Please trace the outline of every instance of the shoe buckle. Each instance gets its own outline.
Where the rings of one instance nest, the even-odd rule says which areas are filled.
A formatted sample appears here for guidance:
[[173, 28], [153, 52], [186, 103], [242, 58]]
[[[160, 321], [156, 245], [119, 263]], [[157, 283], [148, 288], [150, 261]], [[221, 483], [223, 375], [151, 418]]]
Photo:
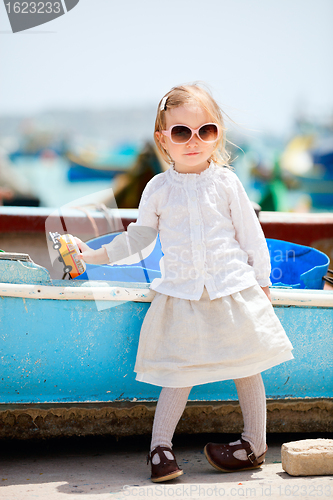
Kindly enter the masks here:
[[253, 450], [251, 453], [247, 455], [249, 460], [251, 463], [252, 465], [255, 462], [256, 458], [255, 453], [254, 455]]

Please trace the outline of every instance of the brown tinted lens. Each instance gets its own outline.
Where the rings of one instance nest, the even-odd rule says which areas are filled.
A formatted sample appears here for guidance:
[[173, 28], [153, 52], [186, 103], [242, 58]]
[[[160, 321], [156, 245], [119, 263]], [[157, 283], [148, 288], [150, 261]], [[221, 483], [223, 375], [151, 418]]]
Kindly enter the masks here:
[[207, 142], [211, 142], [215, 141], [218, 137], [218, 130], [216, 125], [212, 124], [202, 126], [199, 130], [199, 135], [202, 140]]
[[184, 126], [176, 126], [172, 128], [171, 134], [171, 138], [174, 143], [186, 143], [191, 137], [192, 133], [190, 129], [188, 127]]

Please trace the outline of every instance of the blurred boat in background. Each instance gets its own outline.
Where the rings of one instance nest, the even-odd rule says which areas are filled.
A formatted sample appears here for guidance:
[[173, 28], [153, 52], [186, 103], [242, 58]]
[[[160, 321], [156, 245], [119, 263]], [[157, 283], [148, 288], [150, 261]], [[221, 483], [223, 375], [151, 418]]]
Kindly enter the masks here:
[[20, 125], [19, 130], [19, 135], [13, 139], [14, 146], [8, 153], [9, 160], [15, 162], [22, 158], [27, 158], [27, 157], [36, 159], [41, 158], [51, 158], [60, 157], [66, 154], [68, 145], [68, 140], [65, 133], [60, 133], [45, 124], [37, 124], [34, 120], [24, 119]]
[[[136, 145], [129, 145], [106, 152], [98, 151], [71, 152], [62, 157], [48, 158], [36, 158], [32, 156], [22, 156], [13, 163], [5, 153], [0, 159], [0, 185], [3, 189], [3, 205], [32, 206], [57, 207], [71, 203], [75, 205], [76, 201], [84, 196], [96, 193], [106, 189], [113, 190], [118, 208], [137, 208], [145, 184], [155, 175], [163, 171], [167, 166], [160, 157], [154, 145], [148, 143], [140, 147]], [[24, 191], [29, 192], [29, 196], [37, 201], [29, 201], [27, 196], [21, 195], [21, 201], [16, 197], [11, 201], [4, 190], [8, 184], [19, 193], [21, 184], [25, 186]], [[6, 179], [13, 179], [5, 183], [5, 174], [1, 175], [2, 170], [6, 172]], [[105, 202], [109, 200], [97, 200]], [[23, 197], [26, 201], [25, 205]]]
[[294, 177], [296, 189], [309, 195], [311, 199], [313, 207], [317, 209], [333, 209], [333, 137], [321, 138], [317, 138], [313, 135], [306, 135], [302, 136], [297, 136], [290, 141], [281, 157], [281, 168], [285, 171], [290, 173]]
[[69, 166], [67, 176], [70, 182], [99, 180], [104, 179], [113, 179], [115, 176], [125, 172], [132, 166], [140, 150], [135, 145], [125, 144], [114, 149], [103, 153], [89, 150], [90, 149], [77, 153], [69, 152], [65, 155], [69, 162]]
[[40, 201], [31, 184], [23, 175], [14, 168], [5, 151], [0, 147], [0, 205], [15, 206], [20, 206], [25, 207], [30, 206], [39, 206]]
[[296, 212], [317, 212], [333, 211], [333, 129], [332, 122], [328, 120], [322, 122], [300, 119], [295, 122], [294, 130], [288, 138], [265, 135], [247, 136], [242, 134], [231, 141], [239, 146], [232, 151], [233, 165], [237, 174], [240, 178], [250, 198], [261, 206], [263, 211]]

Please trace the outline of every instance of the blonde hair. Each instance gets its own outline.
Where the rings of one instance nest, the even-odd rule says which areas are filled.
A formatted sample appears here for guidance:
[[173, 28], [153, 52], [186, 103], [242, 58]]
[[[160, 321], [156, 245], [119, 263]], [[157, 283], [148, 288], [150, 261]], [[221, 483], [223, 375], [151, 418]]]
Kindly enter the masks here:
[[217, 142], [211, 157], [214, 162], [218, 164], [229, 168], [230, 155], [226, 150], [226, 129], [222, 111], [212, 96], [210, 92], [195, 82], [194, 84], [184, 85], [174, 87], [163, 97], [159, 103], [155, 122], [154, 139], [156, 144], [164, 159], [169, 163], [173, 161], [166, 150], [162, 146], [155, 132], [160, 132], [166, 128], [166, 110], [185, 105], [198, 105], [202, 108], [207, 111], [211, 118], [212, 122], [217, 123], [222, 132], [220, 137]]

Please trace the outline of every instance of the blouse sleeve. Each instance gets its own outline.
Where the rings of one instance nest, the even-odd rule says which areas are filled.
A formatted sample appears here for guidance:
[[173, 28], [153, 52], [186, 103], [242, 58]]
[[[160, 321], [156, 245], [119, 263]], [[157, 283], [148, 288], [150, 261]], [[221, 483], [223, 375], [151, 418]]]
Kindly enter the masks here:
[[231, 184], [231, 196], [229, 202], [232, 220], [235, 230], [236, 238], [239, 243], [241, 248], [248, 254], [248, 263], [254, 268], [255, 274], [258, 284], [262, 287], [271, 285], [270, 276], [271, 269], [270, 258], [266, 240], [257, 216], [243, 186], [237, 176], [233, 174], [233, 181]]
[[153, 186], [151, 180], [146, 186], [142, 194], [138, 209], [138, 220], [134, 223], [130, 223], [126, 231], [115, 237], [110, 243], [103, 245], [107, 252], [110, 264], [123, 264], [127, 265], [137, 263], [146, 258], [154, 249], [158, 232], [158, 218]]

